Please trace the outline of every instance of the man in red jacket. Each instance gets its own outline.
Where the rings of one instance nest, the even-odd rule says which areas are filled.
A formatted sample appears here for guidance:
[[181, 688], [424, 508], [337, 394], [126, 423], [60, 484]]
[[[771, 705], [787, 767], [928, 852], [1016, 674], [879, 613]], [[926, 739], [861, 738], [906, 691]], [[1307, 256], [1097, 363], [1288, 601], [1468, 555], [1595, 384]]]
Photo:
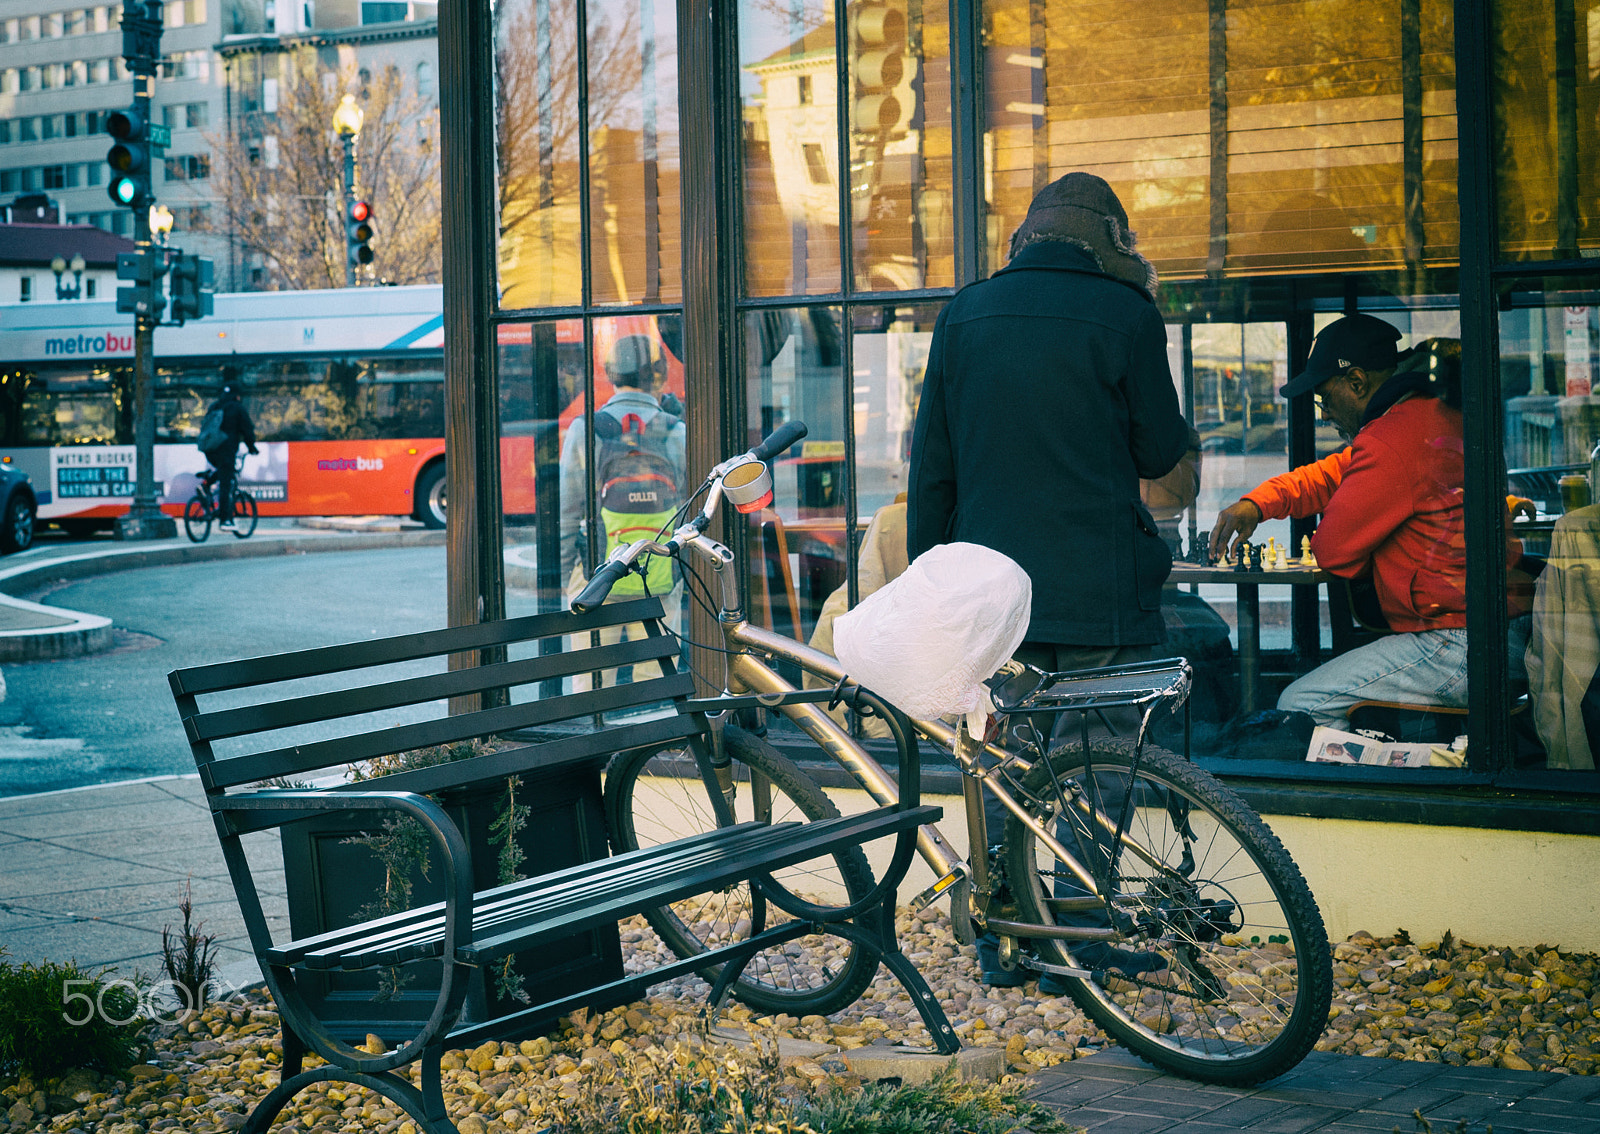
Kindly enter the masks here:
[[[1343, 726], [1348, 707], [1361, 700], [1467, 705], [1466, 574], [1463, 508], [1463, 450], [1460, 412], [1439, 398], [1426, 367], [1398, 367], [1397, 329], [1379, 319], [1360, 314], [1339, 319], [1316, 336], [1306, 369], [1280, 390], [1287, 398], [1314, 390], [1323, 412], [1352, 443], [1341, 451], [1268, 480], [1219, 515], [1210, 538], [1212, 555], [1249, 536], [1263, 519], [1323, 515], [1310, 546], [1319, 566], [1342, 578], [1370, 578], [1393, 634], [1335, 658], [1293, 682], [1279, 698], [1278, 709], [1308, 712], [1318, 724]], [[1512, 633], [1513, 672], [1522, 673], [1520, 634]]]

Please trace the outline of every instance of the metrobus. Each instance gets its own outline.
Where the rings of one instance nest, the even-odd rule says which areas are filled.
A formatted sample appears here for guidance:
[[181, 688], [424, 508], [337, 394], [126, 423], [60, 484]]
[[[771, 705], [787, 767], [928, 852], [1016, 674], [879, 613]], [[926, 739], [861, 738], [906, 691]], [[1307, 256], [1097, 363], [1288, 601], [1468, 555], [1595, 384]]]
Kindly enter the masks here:
[[[267, 516], [412, 515], [429, 527], [443, 527], [446, 513], [442, 288], [432, 286], [218, 294], [211, 318], [155, 330], [155, 479], [163, 511], [178, 516], [207, 463], [194, 444], [205, 412], [225, 383], [236, 384], [254, 421], [260, 453], [247, 456], [240, 478]], [[29, 473], [39, 499], [39, 518], [77, 532], [105, 526], [128, 509], [136, 482], [132, 397], [133, 320], [107, 300], [0, 305], [0, 462]], [[539, 420], [502, 422], [502, 509], [510, 515], [533, 515], [533, 442], [545, 424], [562, 431], [583, 409], [582, 325], [577, 319], [556, 322], [558, 412]], [[641, 332], [662, 341], [654, 316], [634, 316], [598, 321], [594, 335], [596, 396], [602, 404], [611, 391], [601, 362], [614, 336]], [[501, 357], [516, 358], [533, 341], [530, 324], [499, 327]], [[668, 389], [682, 393], [682, 364], [664, 343]]]

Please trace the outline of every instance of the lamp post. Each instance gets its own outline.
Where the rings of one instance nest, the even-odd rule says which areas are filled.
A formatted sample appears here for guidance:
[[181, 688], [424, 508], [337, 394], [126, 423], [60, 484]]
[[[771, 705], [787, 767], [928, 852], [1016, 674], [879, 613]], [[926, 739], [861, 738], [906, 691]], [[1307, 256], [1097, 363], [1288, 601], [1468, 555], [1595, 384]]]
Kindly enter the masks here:
[[166, 206], [157, 204], [150, 207], [149, 212], [149, 222], [152, 236], [158, 238], [160, 245], [165, 246], [168, 242], [168, 237], [174, 225], [174, 215]]
[[[51, 268], [56, 278], [55, 292], [57, 301], [78, 300], [82, 293], [82, 276], [87, 264], [82, 254], [75, 254], [70, 262], [58, 255], [51, 261]], [[63, 276], [70, 269], [74, 276], [74, 284], [68, 285], [63, 282]]]
[[[355, 201], [355, 178], [356, 172], [355, 141], [361, 130], [364, 120], [364, 114], [352, 94], [346, 93], [333, 114], [333, 126], [343, 146], [343, 197], [344, 207], [341, 211], [341, 228], [350, 213], [350, 209]], [[346, 245], [346, 287], [356, 286], [356, 265], [349, 252], [347, 236]]]

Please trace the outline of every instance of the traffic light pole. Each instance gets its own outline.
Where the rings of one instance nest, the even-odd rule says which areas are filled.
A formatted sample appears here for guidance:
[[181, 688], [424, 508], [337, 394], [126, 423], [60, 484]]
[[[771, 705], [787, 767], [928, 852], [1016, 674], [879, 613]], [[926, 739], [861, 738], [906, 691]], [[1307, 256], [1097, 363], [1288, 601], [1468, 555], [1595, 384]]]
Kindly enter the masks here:
[[[343, 216], [348, 220], [351, 214], [351, 209], [356, 200], [355, 177], [355, 134], [340, 132], [343, 149], [343, 173], [344, 205]], [[346, 278], [346, 287], [356, 287], [356, 266], [347, 243], [345, 272]]]
[[[156, 497], [153, 461], [155, 430], [153, 332], [159, 321], [159, 311], [154, 308], [153, 299], [161, 285], [160, 276], [152, 271], [139, 286], [145, 289], [148, 310], [137, 313], [134, 341], [134, 377], [133, 406], [136, 473], [135, 495], [129, 512], [116, 522], [115, 537], [120, 540], [138, 540], [176, 538], [176, 522], [161, 512]], [[150, 123], [155, 64], [154, 54], [142, 54], [128, 61], [133, 72], [134, 98], [133, 107], [142, 123]], [[149, 214], [149, 165], [145, 174], [146, 198], [133, 208], [133, 230], [138, 252], [148, 266], [154, 263], [157, 253], [153, 245]], [[128, 20], [129, 6], [124, 7], [124, 19]], [[155, 34], [159, 43], [159, 23]]]

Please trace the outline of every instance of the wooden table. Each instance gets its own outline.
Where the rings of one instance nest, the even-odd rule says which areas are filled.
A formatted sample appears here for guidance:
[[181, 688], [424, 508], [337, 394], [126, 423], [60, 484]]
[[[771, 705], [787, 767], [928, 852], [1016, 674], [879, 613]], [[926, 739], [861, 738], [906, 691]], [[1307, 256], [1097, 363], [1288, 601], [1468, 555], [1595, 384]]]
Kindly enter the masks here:
[[1324, 569], [1293, 566], [1280, 570], [1240, 571], [1227, 567], [1175, 562], [1168, 583], [1176, 585], [1191, 584], [1229, 584], [1237, 587], [1237, 614], [1238, 650], [1241, 716], [1256, 712], [1260, 664], [1259, 586], [1265, 585], [1317, 586], [1331, 577]]

